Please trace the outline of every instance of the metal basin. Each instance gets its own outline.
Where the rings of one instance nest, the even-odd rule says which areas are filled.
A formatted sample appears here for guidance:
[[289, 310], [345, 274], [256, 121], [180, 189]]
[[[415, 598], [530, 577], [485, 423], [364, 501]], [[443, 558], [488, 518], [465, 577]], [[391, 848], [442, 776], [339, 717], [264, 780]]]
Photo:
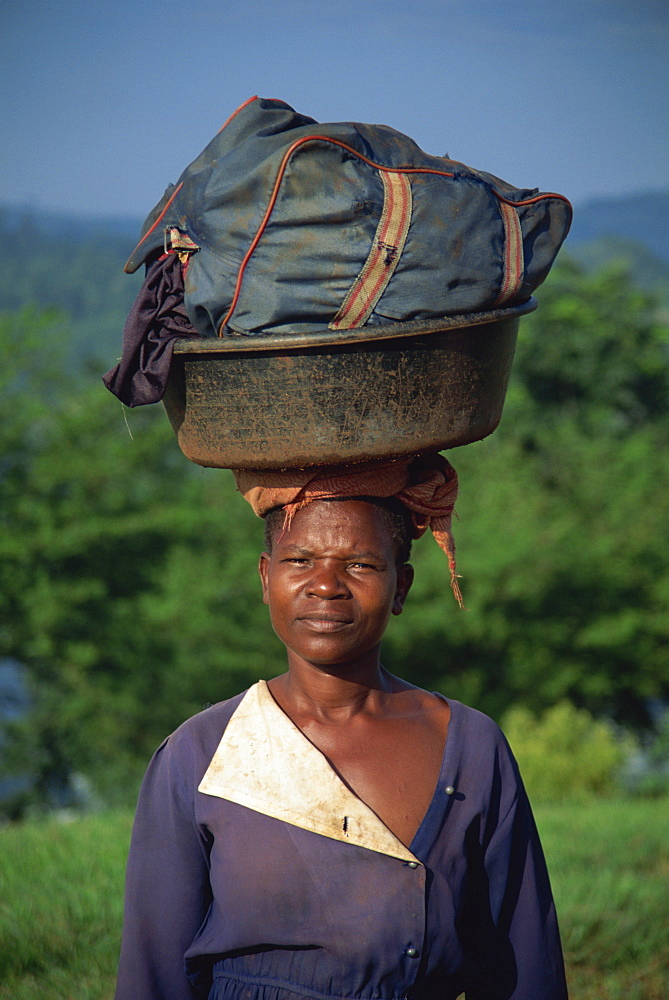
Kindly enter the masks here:
[[206, 467], [272, 469], [351, 463], [388, 458], [430, 450], [441, 450], [473, 442], [491, 434], [500, 421], [513, 358], [520, 317], [537, 307], [532, 298], [520, 307], [426, 322], [394, 324], [343, 333], [322, 331], [177, 341], [164, 403], [183, 454], [195, 463]]

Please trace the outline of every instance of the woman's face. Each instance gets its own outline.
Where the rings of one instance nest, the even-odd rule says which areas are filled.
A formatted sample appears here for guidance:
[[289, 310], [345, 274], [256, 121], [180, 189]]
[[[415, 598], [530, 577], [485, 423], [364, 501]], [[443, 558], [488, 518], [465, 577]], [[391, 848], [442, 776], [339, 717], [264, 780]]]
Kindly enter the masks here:
[[413, 577], [411, 566], [397, 567], [394, 546], [385, 522], [374, 505], [361, 501], [312, 502], [296, 513], [289, 528], [274, 538], [271, 553], [262, 553], [259, 566], [265, 603], [269, 605], [272, 625], [291, 656], [316, 665], [342, 665], [377, 656], [390, 615], [400, 613]]

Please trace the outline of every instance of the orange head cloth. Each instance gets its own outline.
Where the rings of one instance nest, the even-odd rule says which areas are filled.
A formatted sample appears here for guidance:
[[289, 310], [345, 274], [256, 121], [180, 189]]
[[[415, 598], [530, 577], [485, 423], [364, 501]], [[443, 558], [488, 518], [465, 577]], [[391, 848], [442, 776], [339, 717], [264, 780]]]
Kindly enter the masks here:
[[436, 541], [448, 557], [453, 592], [460, 606], [464, 607], [456, 573], [455, 546], [451, 528], [451, 522], [458, 491], [457, 473], [447, 460], [436, 452], [384, 463], [373, 462], [352, 466], [326, 467], [320, 470], [299, 470], [273, 471], [238, 470], [234, 473], [239, 490], [258, 516], [263, 517], [271, 510], [280, 507], [285, 509], [287, 525], [300, 508], [313, 501], [361, 497], [396, 497], [411, 511], [414, 528], [414, 538], [419, 538], [429, 527]]

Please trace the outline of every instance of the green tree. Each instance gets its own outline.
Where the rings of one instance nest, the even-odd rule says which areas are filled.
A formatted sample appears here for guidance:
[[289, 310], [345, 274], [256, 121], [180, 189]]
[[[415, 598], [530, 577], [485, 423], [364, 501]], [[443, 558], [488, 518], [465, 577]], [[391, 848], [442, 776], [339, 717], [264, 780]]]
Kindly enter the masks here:
[[554, 426], [570, 418], [580, 435], [619, 439], [649, 425], [661, 425], [666, 434], [669, 415], [669, 332], [658, 320], [657, 303], [651, 295], [635, 287], [621, 264], [591, 274], [567, 257], [558, 264], [539, 293], [539, 310], [524, 320], [515, 361], [514, 378], [505, 424], [514, 420], [527, 446], [549, 446]]
[[70, 383], [45, 343], [49, 343], [57, 319], [29, 314], [5, 318], [0, 326], [2, 354], [12, 362], [4, 368], [0, 403], [2, 531], [0, 543], [0, 655], [17, 659], [27, 670], [34, 706], [28, 718], [11, 726], [5, 756], [13, 756], [15, 769], [30, 775], [42, 799], [74, 769], [91, 775], [107, 796], [141, 765], [162, 737], [195, 710], [238, 691], [262, 673], [276, 668], [254, 569], [263, 528], [234, 490], [230, 474], [191, 467], [179, 452], [165, 416], [155, 408], [130, 412], [131, 438], [121, 408], [100, 384]]
[[503, 717], [503, 728], [519, 764], [525, 785], [533, 803], [541, 801], [586, 801], [590, 798], [611, 795], [620, 790], [620, 773], [626, 759], [635, 749], [634, 741], [629, 738], [621, 740], [608, 723], [595, 720], [587, 711], [575, 709], [568, 701], [560, 701], [538, 718], [521, 706], [512, 707]]
[[595, 714], [637, 726], [649, 726], [648, 699], [669, 696], [669, 543], [667, 539], [669, 462], [668, 436], [669, 379], [667, 332], [655, 321], [652, 301], [634, 289], [621, 273], [588, 274], [569, 261], [558, 267], [541, 295], [538, 312], [522, 327], [514, 372], [502, 425], [490, 439], [452, 452], [462, 485], [455, 530], [467, 612], [460, 614], [448, 601], [445, 571], [438, 553], [421, 541], [416, 547], [417, 581], [404, 618], [395, 625], [387, 653], [388, 663], [411, 662], [414, 680], [464, 699], [499, 718], [510, 705], [520, 702], [538, 713], [564, 697]]

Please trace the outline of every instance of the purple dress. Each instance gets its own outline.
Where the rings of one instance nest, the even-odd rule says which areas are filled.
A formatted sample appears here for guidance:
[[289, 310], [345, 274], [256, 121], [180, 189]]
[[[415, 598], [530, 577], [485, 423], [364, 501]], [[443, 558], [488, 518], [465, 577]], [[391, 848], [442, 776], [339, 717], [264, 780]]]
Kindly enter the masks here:
[[468, 1000], [564, 1000], [567, 996], [556, 916], [541, 846], [515, 761], [499, 728], [486, 716], [454, 700], [440, 775], [432, 802], [408, 850], [342, 782], [322, 755], [277, 706], [262, 680], [247, 692], [191, 718], [161, 745], [150, 765], [140, 793], [127, 872], [125, 921], [116, 1000], [337, 1000], [454, 1000], [464, 991]]

